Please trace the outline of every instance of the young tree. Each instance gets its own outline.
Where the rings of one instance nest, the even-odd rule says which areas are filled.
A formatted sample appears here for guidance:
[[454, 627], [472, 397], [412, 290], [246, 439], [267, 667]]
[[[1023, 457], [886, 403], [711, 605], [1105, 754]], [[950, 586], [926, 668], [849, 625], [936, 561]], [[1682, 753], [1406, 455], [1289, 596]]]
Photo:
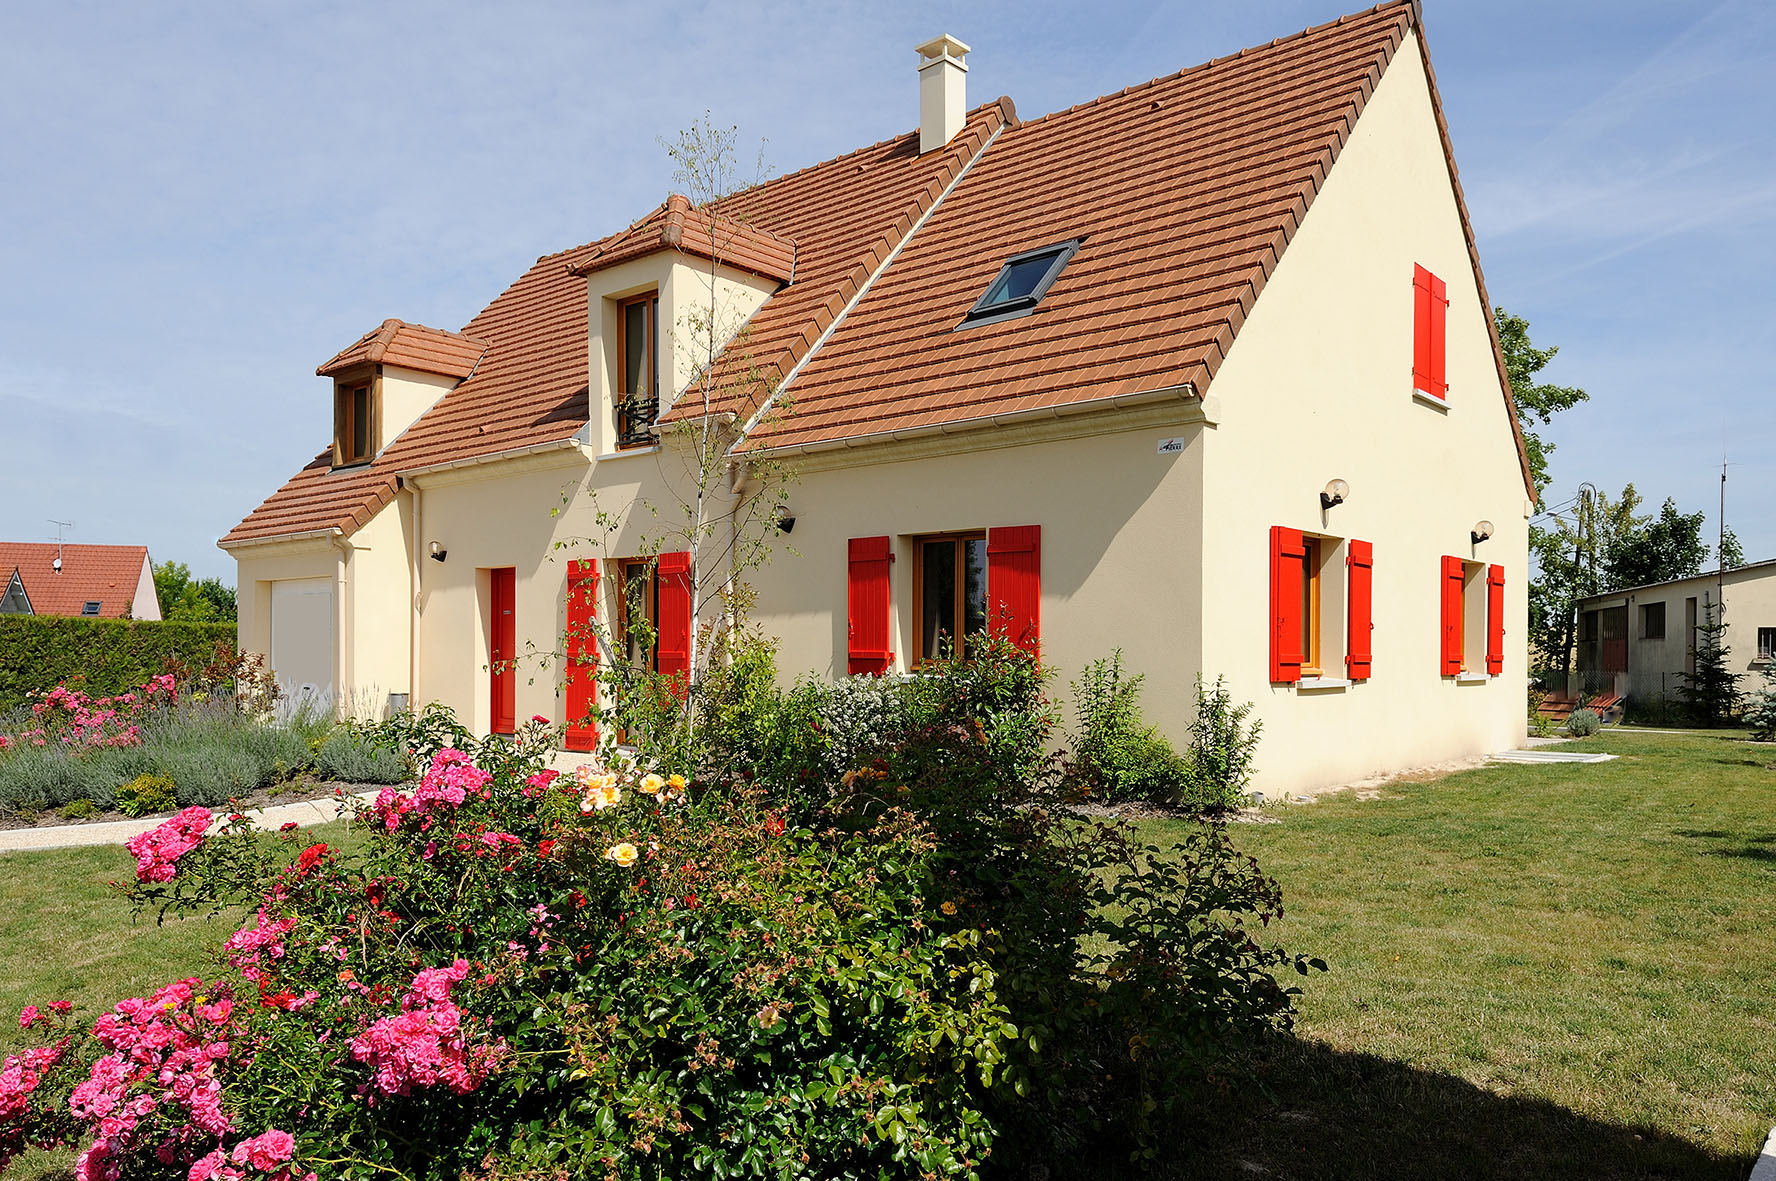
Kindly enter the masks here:
[[169, 561], [153, 567], [153, 576], [163, 619], [193, 622], [232, 621], [237, 618], [236, 590], [214, 577], [193, 581], [187, 564]]
[[690, 372], [687, 386], [662, 390], [659, 411], [675, 410], [658, 428], [662, 445], [660, 459], [670, 502], [597, 507], [593, 517], [602, 537], [587, 539], [601, 555], [614, 557], [613, 538], [641, 513], [658, 523], [631, 554], [657, 563], [662, 554], [683, 554], [682, 562], [619, 589], [628, 640], [639, 651], [650, 651], [658, 637], [658, 624], [649, 621], [645, 600], [654, 577], [680, 580], [689, 597], [690, 632], [686, 674], [668, 685], [618, 652], [609, 620], [595, 619], [587, 636], [568, 636], [568, 677], [589, 676], [590, 651], [598, 652], [598, 676], [618, 705], [607, 734], [619, 729], [646, 731], [655, 750], [694, 740], [700, 699], [716, 665], [728, 658], [750, 602], [744, 574], [770, 559], [786, 494], [787, 471], [778, 463], [738, 460], [729, 453], [750, 418], [773, 401], [778, 374], [754, 361], [747, 344], [747, 308], [738, 306], [726, 275], [740, 238], [752, 231], [743, 193], [764, 179], [763, 148], [751, 170], [742, 169], [737, 128], [718, 126], [707, 113], [664, 146], [673, 164], [679, 211], [710, 245], [694, 307], [670, 327], [672, 373]]
[[1719, 602], [1709, 601], [1704, 604], [1702, 621], [1697, 626], [1698, 633], [1693, 672], [1681, 674], [1680, 696], [1693, 721], [1711, 729], [1732, 718], [1739, 704], [1739, 674], [1732, 671], [1727, 660], [1731, 651], [1724, 641], [1725, 626]]

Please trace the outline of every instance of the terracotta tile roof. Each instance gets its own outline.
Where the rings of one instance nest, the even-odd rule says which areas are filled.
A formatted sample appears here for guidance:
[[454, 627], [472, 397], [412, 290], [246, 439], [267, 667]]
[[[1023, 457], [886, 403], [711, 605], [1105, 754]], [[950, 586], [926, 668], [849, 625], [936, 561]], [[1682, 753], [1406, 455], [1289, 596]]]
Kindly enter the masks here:
[[574, 265], [573, 274], [586, 275], [635, 258], [670, 249], [787, 282], [795, 277], [796, 243], [714, 210], [697, 210], [682, 194], [675, 194], [650, 214], [597, 249], [587, 261]]
[[397, 319], [388, 319], [319, 367], [315, 372], [320, 376], [331, 376], [362, 365], [385, 364], [461, 379], [471, 375], [486, 350], [486, 343], [460, 334], [408, 323]]
[[[1396, 50], [1415, 29], [1423, 36], [1416, 3], [1396, 1], [1010, 128], [983, 154], [912, 241], [783, 390], [788, 408], [764, 415], [736, 450], [801, 447], [1134, 394], [1190, 383], [1206, 394], [1237, 333], [1304, 217]], [[956, 329], [1009, 256], [1075, 238], [1085, 239], [1033, 316]], [[1526, 481], [1528, 464], [1433, 77], [1431, 91], [1476, 280], [1492, 334], [1500, 384]]]
[[[1235, 334], [1298, 225], [1410, 23], [1412, 8], [1396, 3], [1022, 124], [1001, 136], [788, 388], [792, 409], [759, 424], [744, 449], [816, 443], [1161, 389], [1189, 382], [1205, 393]], [[1075, 238], [1084, 240], [1033, 316], [956, 329], [1008, 256]]]
[[[446, 395], [370, 464], [332, 471], [325, 451], [221, 539], [225, 547], [335, 527], [350, 535], [395, 496], [400, 471], [570, 438], [587, 420], [587, 282], [573, 272], [614, 239], [608, 238], [542, 258], [463, 329], [464, 336], [487, 342], [487, 351], [472, 376]], [[945, 150], [919, 156], [915, 131], [743, 191], [722, 203], [721, 210], [772, 237], [802, 243], [795, 251], [795, 282], [771, 298], [749, 324], [745, 347], [765, 377], [758, 385], [734, 392], [732, 408], [744, 412], [772, 376], [790, 369], [966, 163], [1011, 115], [1009, 102], [1002, 100], [973, 112], [963, 132]]]
[[121, 618], [132, 609], [148, 554], [146, 547], [78, 544], [62, 544], [63, 570], [57, 575], [53, 563], [58, 553], [57, 543], [0, 543], [0, 592], [16, 566], [34, 613], [41, 615], [82, 616], [85, 602], [98, 601], [101, 605], [97, 618]]

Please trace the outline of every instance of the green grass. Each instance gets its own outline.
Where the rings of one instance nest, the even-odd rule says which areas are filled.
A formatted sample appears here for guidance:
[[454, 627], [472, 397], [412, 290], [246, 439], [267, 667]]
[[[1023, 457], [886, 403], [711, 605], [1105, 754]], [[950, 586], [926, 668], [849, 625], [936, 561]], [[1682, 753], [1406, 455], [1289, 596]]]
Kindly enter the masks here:
[[[213, 977], [221, 973], [216, 958], [222, 942], [244, 921], [238, 912], [210, 918], [170, 918], [158, 926], [152, 913], [137, 917], [112, 882], [132, 882], [135, 860], [119, 845], [0, 854], [0, 994], [0, 1054], [13, 1051], [35, 1040], [18, 1028], [16, 1017], [22, 1006], [57, 1000], [71, 1000], [89, 1022], [122, 999], [146, 995], [166, 983], [194, 975]], [[7, 1171], [7, 1181], [70, 1177], [72, 1154], [32, 1152], [18, 1159]], [[307, 830], [306, 841], [350, 842], [343, 821]]]
[[[1570, 746], [1624, 756], [1604, 765], [1503, 765], [1386, 789], [1375, 801], [1341, 795], [1281, 810], [1282, 824], [1236, 828], [1235, 840], [1283, 884], [1288, 917], [1271, 928], [1287, 948], [1325, 957], [1332, 971], [1304, 980], [1297, 1038], [1258, 1051], [1250, 1064], [1273, 1094], [1266, 1102], [1210, 1104], [1202, 1129], [1180, 1129], [1179, 1156], [1196, 1158], [1184, 1174], [1332, 1177], [1743, 1177], [1776, 1116], [1776, 929], [1770, 913], [1776, 873], [1776, 750], [1716, 734], [1660, 735], [1612, 732]], [[1152, 821], [1148, 835], [1163, 840], [1174, 822]]]

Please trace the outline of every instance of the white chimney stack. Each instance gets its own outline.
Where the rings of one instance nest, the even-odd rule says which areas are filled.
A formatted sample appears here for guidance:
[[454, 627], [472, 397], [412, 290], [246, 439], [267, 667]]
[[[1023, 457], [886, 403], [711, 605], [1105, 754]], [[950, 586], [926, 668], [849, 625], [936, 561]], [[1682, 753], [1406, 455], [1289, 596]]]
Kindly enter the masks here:
[[920, 58], [918, 69], [920, 81], [920, 154], [943, 147], [962, 129], [966, 115], [965, 76], [968, 67], [962, 58], [971, 50], [969, 46], [946, 34], [935, 38], [917, 47]]

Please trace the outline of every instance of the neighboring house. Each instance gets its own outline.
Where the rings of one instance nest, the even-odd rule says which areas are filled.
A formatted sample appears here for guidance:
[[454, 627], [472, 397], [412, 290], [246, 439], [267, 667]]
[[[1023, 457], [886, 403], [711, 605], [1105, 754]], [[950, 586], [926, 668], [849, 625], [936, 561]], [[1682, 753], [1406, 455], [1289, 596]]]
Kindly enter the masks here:
[[[1008, 98], [966, 110], [964, 44], [942, 37], [920, 48], [920, 130], [763, 184], [703, 210], [676, 196], [619, 234], [542, 258], [458, 334], [388, 320], [320, 368], [335, 391], [335, 441], [219, 543], [239, 561], [240, 639], [290, 681], [443, 701], [480, 732], [532, 715], [577, 722], [586, 691], [526, 669], [504, 674], [499, 659], [553, 649], [591, 613], [625, 631], [618, 587], [638, 577], [660, 642], [640, 658], [667, 672], [683, 670], [692, 626], [722, 609], [711, 593], [693, 619], [687, 558], [668, 541], [656, 567], [627, 565], [671, 526], [699, 421], [719, 425], [729, 465], [710, 497], [717, 515], [758, 505], [760, 464], [788, 463], [794, 544], [746, 575], [785, 676], [908, 670], [951, 636], [993, 620], [1069, 678], [1117, 647], [1145, 681], [1146, 714], [1176, 740], [1187, 737], [1197, 678], [1221, 676], [1264, 724], [1260, 783], [1305, 787], [1514, 746], [1525, 732], [1527, 524], [1534, 492], [1415, 5], [1397, 2], [1047, 116], [1022, 122]], [[712, 289], [747, 325], [716, 362], [721, 398], [685, 397], [699, 371], [684, 331]], [[697, 586], [718, 587], [723, 571], [700, 569]]]
[[161, 613], [147, 547], [55, 543], [0, 543], [0, 614], [25, 614], [159, 620]]
[[1776, 558], [1735, 568], [1587, 597], [1577, 602], [1576, 688], [1588, 694], [1611, 692], [1643, 702], [1679, 702], [1685, 675], [1694, 673], [1697, 644], [1706, 637], [1697, 629], [1711, 621], [1726, 624], [1721, 639], [1727, 649], [1730, 670], [1755, 676], [1741, 683], [1747, 690], [1761, 687], [1760, 675], [1776, 658]]

